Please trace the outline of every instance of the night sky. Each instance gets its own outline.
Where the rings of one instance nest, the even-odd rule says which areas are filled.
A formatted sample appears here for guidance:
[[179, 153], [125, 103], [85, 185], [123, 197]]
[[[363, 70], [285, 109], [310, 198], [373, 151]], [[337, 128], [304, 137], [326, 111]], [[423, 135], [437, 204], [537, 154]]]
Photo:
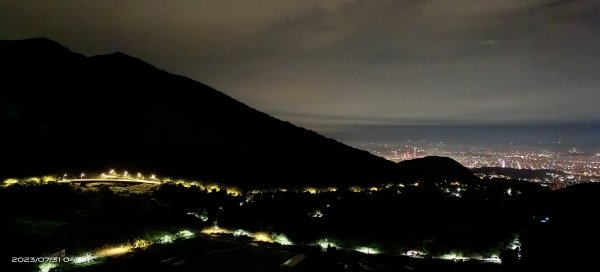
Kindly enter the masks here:
[[142, 59], [158, 67], [177, 74], [182, 74], [209, 85], [251, 106], [280, 118], [313, 128], [330, 124], [381, 124], [450, 123], [473, 124], [557, 122], [585, 122], [599, 120], [600, 111], [600, 1], [536, 0], [298, 0], [192, 0], [186, 1], [124, 0], [0, 0], [0, 39], [18, 39], [43, 36], [57, 41], [75, 51], [90, 55], [120, 51]]

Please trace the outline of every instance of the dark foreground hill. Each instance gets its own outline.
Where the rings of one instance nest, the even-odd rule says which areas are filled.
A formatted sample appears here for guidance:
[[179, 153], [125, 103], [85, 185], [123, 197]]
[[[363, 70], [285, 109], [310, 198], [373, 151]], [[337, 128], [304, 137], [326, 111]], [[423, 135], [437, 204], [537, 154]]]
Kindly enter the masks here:
[[414, 179], [444, 179], [449, 176], [471, 179], [473, 175], [457, 163], [443, 159], [431, 159], [404, 167], [275, 118], [251, 108], [207, 86], [187, 78], [162, 71], [138, 59], [119, 53], [89, 57], [75, 53], [48, 39], [31, 39], [18, 41], [0, 41], [0, 148], [2, 152], [2, 165], [0, 177], [24, 175], [63, 171], [103, 170], [109, 167], [156, 172], [160, 174], [238, 183], [267, 185], [272, 184], [363, 184]]
[[524, 261], [530, 264], [533, 269], [527, 269], [522, 271], [597, 271], [597, 257], [600, 253], [600, 201], [600, 183], [588, 183], [571, 186], [564, 189], [554, 191], [546, 196], [537, 203], [538, 214], [533, 219], [537, 221], [526, 228], [521, 237]]

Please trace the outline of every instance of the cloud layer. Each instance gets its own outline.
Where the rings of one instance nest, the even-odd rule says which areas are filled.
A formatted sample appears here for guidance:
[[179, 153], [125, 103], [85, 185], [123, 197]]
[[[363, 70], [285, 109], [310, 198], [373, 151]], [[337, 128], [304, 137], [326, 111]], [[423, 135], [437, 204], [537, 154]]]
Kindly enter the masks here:
[[185, 75], [210, 85], [256, 108], [286, 119], [308, 125], [331, 122], [381, 122], [386, 123], [421, 122], [489, 122], [590, 121], [600, 116], [600, 49], [600, 2], [593, 0], [354, 0], [187, 0], [183, 1], [117, 0], [92, 1], [78, 0], [0, 0], [0, 39], [15, 39], [42, 36], [57, 40], [76, 51], [89, 55], [121, 51], [145, 60], [168, 71]]

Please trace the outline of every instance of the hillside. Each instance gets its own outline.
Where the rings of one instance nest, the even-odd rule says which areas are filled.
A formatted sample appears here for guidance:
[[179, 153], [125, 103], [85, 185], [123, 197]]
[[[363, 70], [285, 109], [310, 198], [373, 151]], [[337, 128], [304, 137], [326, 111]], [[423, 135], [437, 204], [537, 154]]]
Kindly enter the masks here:
[[[360, 184], [404, 180], [403, 177], [418, 178], [427, 163], [416, 168], [402, 166], [319, 135], [314, 132], [277, 119], [249, 107], [216, 90], [188, 78], [168, 73], [138, 59], [119, 53], [89, 57], [72, 52], [59, 44], [48, 39], [38, 38], [18, 41], [0, 41], [0, 132], [3, 163], [0, 177], [47, 173], [102, 170], [110, 167], [153, 172], [166, 176], [188, 177], [251, 185], [296, 184], [326, 185], [333, 184]], [[459, 165], [442, 163], [461, 173], [463, 167]], [[440, 167], [434, 163], [430, 167]]]

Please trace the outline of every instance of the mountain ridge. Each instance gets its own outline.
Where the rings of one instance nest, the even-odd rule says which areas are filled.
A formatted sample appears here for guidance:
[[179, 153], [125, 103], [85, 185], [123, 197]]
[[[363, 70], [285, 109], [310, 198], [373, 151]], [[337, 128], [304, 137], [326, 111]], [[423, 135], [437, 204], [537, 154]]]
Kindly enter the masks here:
[[[4, 61], [0, 79], [0, 119], [3, 138], [1, 146], [8, 158], [0, 177], [12, 175], [24, 175], [30, 172], [104, 169], [111, 167], [164, 173], [168, 175], [190, 177], [226, 182], [256, 185], [297, 184], [366, 184], [398, 181], [404, 177], [421, 178], [419, 173], [406, 173], [408, 168], [320, 135], [315, 132], [278, 119], [250, 107], [206, 85], [183, 76], [171, 74], [141, 60], [119, 52], [88, 57], [74, 52], [54, 41], [42, 37], [28, 40], [8, 41], [0, 40], [0, 56]], [[457, 173], [465, 170], [453, 166]]]

